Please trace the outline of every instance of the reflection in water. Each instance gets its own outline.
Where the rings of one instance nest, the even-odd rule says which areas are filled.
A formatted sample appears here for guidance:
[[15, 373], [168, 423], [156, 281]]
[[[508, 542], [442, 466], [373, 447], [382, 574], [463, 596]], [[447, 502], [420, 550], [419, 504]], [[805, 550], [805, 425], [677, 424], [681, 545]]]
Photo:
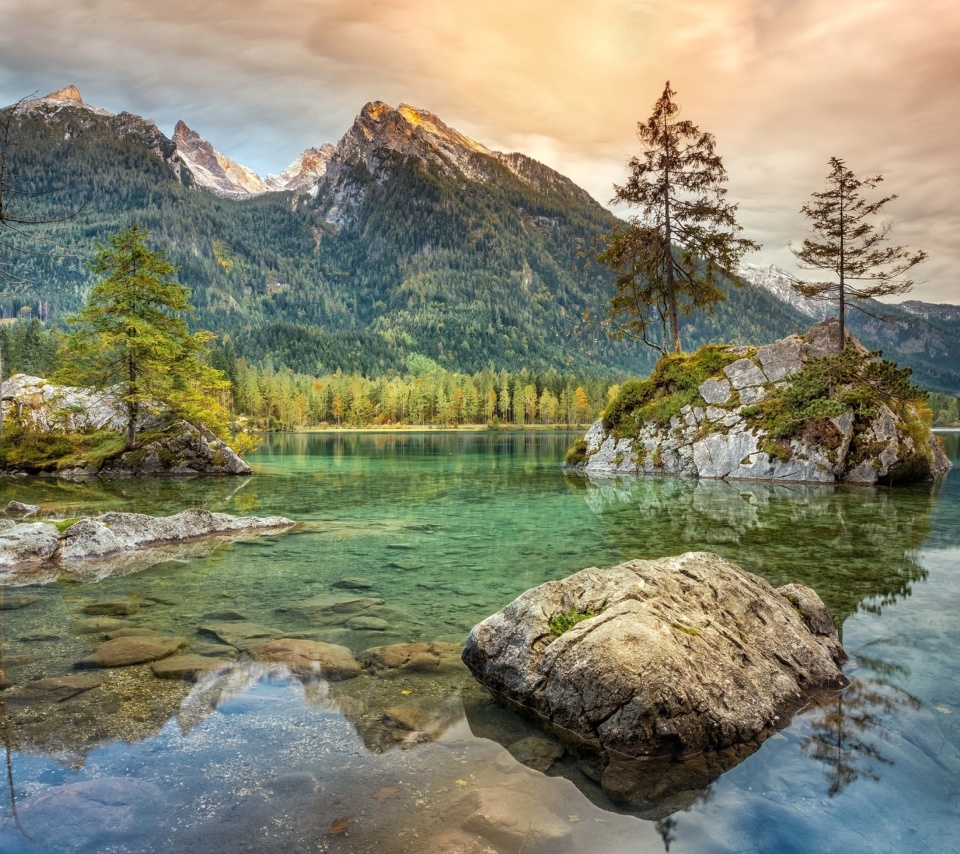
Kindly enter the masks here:
[[775, 586], [796, 581], [815, 588], [838, 623], [857, 610], [876, 611], [910, 595], [912, 584], [926, 578], [926, 570], [917, 562], [917, 550], [930, 532], [929, 517], [937, 496], [930, 486], [893, 491], [889, 489], [776, 484], [656, 477], [633, 478], [568, 476], [571, 488], [581, 491], [588, 507], [599, 517], [611, 537], [640, 557], [655, 557], [673, 550], [711, 550], [770, 581]]
[[[537, 802], [557, 840], [538, 849], [633, 854], [745, 850], [839, 850], [900, 844], [898, 809], [925, 816], [901, 850], [950, 850], [942, 841], [956, 839], [955, 773], [957, 698], [950, 677], [960, 604], [956, 576], [931, 563], [930, 545], [948, 549], [960, 545], [960, 480], [948, 478], [938, 495], [925, 488], [865, 489], [668, 480], [588, 480], [561, 475], [557, 465], [572, 437], [561, 434], [406, 434], [268, 436], [252, 479], [67, 483], [38, 479], [0, 482], [0, 505], [13, 498], [43, 505], [49, 519], [115, 510], [170, 513], [192, 504], [233, 513], [282, 514], [305, 522], [295, 533], [243, 543], [82, 585], [60, 581], [7, 591], [1, 618], [3, 669], [15, 685], [3, 692], [18, 810], [25, 831], [41, 841], [31, 849], [9, 813], [0, 823], [0, 850], [225, 852], [321, 850], [378, 854], [537, 850], [533, 836], [493, 837], [463, 829], [479, 809]], [[244, 636], [262, 628], [345, 645], [355, 651], [411, 640], [461, 642], [471, 626], [531, 586], [584, 568], [690, 550], [711, 549], [778, 584], [797, 580], [817, 588], [849, 638], [861, 675], [850, 691], [814, 706], [757, 752], [633, 774], [621, 769], [619, 805], [599, 786], [599, 771], [492, 701], [465, 672], [373, 674], [331, 684], [244, 661]], [[155, 678], [148, 665], [81, 673], [72, 666], [104, 638], [87, 632], [90, 602], [121, 598], [143, 604], [125, 625], [186, 638], [191, 653], [230, 659], [231, 670], [189, 683]], [[324, 599], [357, 591], [376, 602], [358, 623], [322, 614]], [[98, 836], [105, 808], [124, 831]], [[868, 656], [878, 639], [892, 647], [882, 661]], [[209, 627], [217, 626], [239, 646], [214, 640]], [[119, 789], [127, 807], [106, 808]], [[907, 688], [925, 701], [917, 714]], [[97, 683], [57, 682], [81, 676]]]
[[[922, 704], [915, 698], [893, 685], [854, 678], [849, 687], [834, 697], [823, 697], [815, 701], [807, 723], [811, 731], [803, 740], [802, 747], [810, 757], [824, 764], [829, 786], [827, 793], [832, 798], [858, 779], [863, 778], [878, 782], [880, 778], [879, 765], [894, 765], [893, 761], [884, 755], [882, 730], [886, 721], [908, 709], [919, 709]], [[903, 668], [859, 655], [861, 664], [893, 673]]]

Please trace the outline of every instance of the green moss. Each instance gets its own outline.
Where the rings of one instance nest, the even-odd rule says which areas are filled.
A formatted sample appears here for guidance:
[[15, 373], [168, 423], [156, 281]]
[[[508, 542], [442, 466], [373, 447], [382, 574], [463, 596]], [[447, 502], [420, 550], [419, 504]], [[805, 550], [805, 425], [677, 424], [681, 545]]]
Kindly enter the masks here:
[[61, 520], [53, 523], [56, 528], [57, 528], [58, 532], [63, 533], [81, 520], [74, 518], [72, 519]]
[[698, 389], [704, 381], [721, 373], [724, 367], [743, 357], [743, 351], [735, 351], [731, 347], [719, 345], [706, 345], [693, 354], [670, 354], [660, 358], [648, 379], [627, 381], [621, 384], [618, 394], [602, 414], [605, 425], [618, 439], [636, 435], [644, 423], [650, 422], [661, 428], [668, 426], [672, 418], [679, 415], [684, 406], [702, 404]]
[[691, 636], [697, 636], [701, 634], [701, 630], [695, 627], [690, 627], [679, 624], [671, 624], [671, 628]]
[[549, 622], [549, 628], [554, 635], [560, 636], [573, 627], [584, 620], [592, 618], [603, 612], [606, 603], [597, 611], [582, 611], [572, 608], [568, 611], [554, 616]]
[[586, 461], [588, 447], [584, 438], [579, 438], [567, 452], [565, 456], [565, 463], [572, 466], [580, 465]]

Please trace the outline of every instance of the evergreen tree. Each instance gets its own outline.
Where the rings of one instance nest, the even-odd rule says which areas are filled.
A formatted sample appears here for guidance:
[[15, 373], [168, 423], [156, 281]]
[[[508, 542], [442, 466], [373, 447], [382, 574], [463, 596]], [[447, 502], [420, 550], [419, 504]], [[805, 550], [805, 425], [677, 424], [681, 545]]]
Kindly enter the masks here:
[[[731, 275], [745, 252], [759, 248], [758, 244], [736, 236], [743, 230], [736, 224], [736, 205], [724, 201], [726, 173], [711, 134], [700, 131], [691, 121], [677, 119], [681, 107], [672, 100], [675, 94], [668, 81], [647, 122], [638, 124], [638, 136], [645, 149], [643, 155], [629, 160], [630, 175], [625, 186], [615, 186], [615, 201], [641, 208], [641, 213], [611, 235], [597, 260], [617, 273], [616, 289], [608, 313], [614, 337], [635, 337], [663, 353], [681, 351], [679, 313], [688, 314], [695, 309], [712, 312], [714, 305], [726, 298], [718, 277]], [[660, 324], [659, 341], [651, 324]]]
[[[901, 277], [928, 256], [922, 251], [912, 253], [903, 246], [883, 246], [892, 227], [888, 221], [876, 226], [870, 221], [897, 195], [890, 195], [870, 203], [861, 194], [862, 189], [874, 189], [883, 179], [882, 175], [858, 180], [842, 159], [832, 157], [824, 191], [812, 193], [814, 201], [806, 203], [800, 210], [812, 221], [812, 235], [804, 240], [799, 249], [791, 248], [803, 268], [828, 271], [837, 277], [838, 281], [817, 283], [797, 282], [792, 286], [798, 293], [810, 298], [837, 302], [840, 326], [839, 351], [845, 347], [845, 316], [847, 303], [880, 296], [903, 294], [912, 289], [913, 281]], [[865, 282], [858, 286], [852, 282]]]
[[98, 244], [90, 269], [102, 278], [93, 288], [86, 306], [69, 322], [76, 328], [69, 336], [57, 381], [113, 391], [127, 414], [127, 448], [135, 448], [137, 430], [145, 413], [159, 403], [181, 416], [224, 434], [227, 414], [215, 396], [229, 388], [228, 380], [204, 361], [211, 334], [206, 332], [190, 333], [183, 316], [191, 313], [188, 288], [173, 279], [177, 271], [161, 251], [151, 251], [146, 244], [149, 233], [137, 224], [109, 238], [109, 246]]

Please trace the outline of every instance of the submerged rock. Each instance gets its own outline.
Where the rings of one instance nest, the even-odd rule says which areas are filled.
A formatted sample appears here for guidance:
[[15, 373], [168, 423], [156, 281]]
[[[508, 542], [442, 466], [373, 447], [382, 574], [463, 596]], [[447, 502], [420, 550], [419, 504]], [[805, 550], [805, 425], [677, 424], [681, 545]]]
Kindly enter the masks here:
[[[793, 585], [785, 596], [761, 579], [711, 553], [692, 553], [650, 561], [634, 560], [606, 570], [592, 568], [533, 589], [472, 629], [462, 658], [478, 680], [517, 709], [541, 721], [573, 750], [617, 761], [651, 757], [676, 758], [760, 741], [783, 726], [811, 695], [849, 684], [837, 665], [847, 659], [821, 602], [813, 591]], [[558, 636], [551, 631], [551, 619], [571, 612], [596, 613]]]
[[462, 671], [461, 646], [444, 642], [411, 642], [371, 648], [360, 654], [360, 660], [368, 672], [375, 675], [387, 675], [413, 673], [423, 674]]
[[287, 638], [281, 638], [249, 648], [248, 653], [253, 660], [265, 663], [275, 663], [287, 666], [295, 674], [302, 677], [314, 675], [333, 681], [337, 681], [354, 678], [360, 674], [360, 665], [348, 648], [338, 645], [307, 640]]
[[[814, 325], [803, 337], [795, 335], [758, 348], [725, 348], [727, 358], [743, 355], [700, 384], [697, 399], [682, 406], [668, 422], [642, 421], [632, 411], [618, 414], [618, 425], [601, 419], [594, 423], [576, 448], [568, 467], [598, 474], [663, 474], [718, 479], [751, 479], [827, 483], [886, 484], [937, 479], [952, 466], [915, 401], [895, 405], [882, 394], [873, 394], [869, 380], [843, 387], [853, 395], [863, 390], [871, 404], [857, 408], [839, 398], [820, 401], [822, 415], [810, 415], [805, 422], [799, 422], [790, 438], [774, 438], [758, 404], [783, 391], [811, 360], [836, 354], [840, 327], [834, 318]], [[848, 335], [847, 347], [860, 361], [860, 369], [879, 361]], [[666, 385], [662, 391], [673, 394]]]
[[8, 515], [20, 517], [31, 515], [39, 511], [40, 507], [36, 505], [26, 504], [12, 499], [5, 507], [5, 511]]
[[170, 656], [154, 662], [150, 665], [153, 673], [157, 678], [174, 679], [191, 682], [196, 682], [203, 674], [223, 672], [231, 669], [235, 665], [231, 661], [195, 654], [183, 654]]
[[85, 668], [100, 668], [121, 667], [150, 662], [169, 656], [188, 643], [185, 637], [119, 637], [100, 644], [94, 652], [76, 662], [76, 667]]

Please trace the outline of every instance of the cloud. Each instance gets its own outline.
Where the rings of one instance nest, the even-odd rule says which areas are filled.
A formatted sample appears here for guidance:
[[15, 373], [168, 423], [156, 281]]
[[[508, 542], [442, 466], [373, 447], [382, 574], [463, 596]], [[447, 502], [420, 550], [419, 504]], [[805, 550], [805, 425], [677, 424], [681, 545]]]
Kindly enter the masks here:
[[843, 156], [858, 175], [885, 174], [885, 188], [901, 196], [890, 208], [897, 240], [930, 252], [916, 298], [960, 301], [955, 282], [960, 252], [955, 236], [960, 210], [950, 179], [957, 173], [956, 143], [960, 112], [959, 7], [951, 0], [927, 0], [922, 9], [905, 0], [728, 0], [588, 0], [567, 4], [537, 0], [480, 0], [460, 5], [431, 0], [287, 0], [282, 4], [252, 0], [74, 0], [0, 0], [6, 26], [0, 34], [0, 93], [7, 102], [34, 90], [50, 91], [72, 81], [96, 105], [148, 114], [169, 132], [180, 117], [224, 151], [261, 172], [278, 172], [305, 147], [339, 139], [366, 100], [419, 105], [493, 148], [525, 151], [568, 175], [606, 203], [637, 145], [635, 131], [669, 78], [689, 118], [716, 135], [745, 228], [766, 247], [755, 260], [792, 265], [786, 241], [802, 239], [806, 228], [798, 208], [823, 182], [829, 156]]

